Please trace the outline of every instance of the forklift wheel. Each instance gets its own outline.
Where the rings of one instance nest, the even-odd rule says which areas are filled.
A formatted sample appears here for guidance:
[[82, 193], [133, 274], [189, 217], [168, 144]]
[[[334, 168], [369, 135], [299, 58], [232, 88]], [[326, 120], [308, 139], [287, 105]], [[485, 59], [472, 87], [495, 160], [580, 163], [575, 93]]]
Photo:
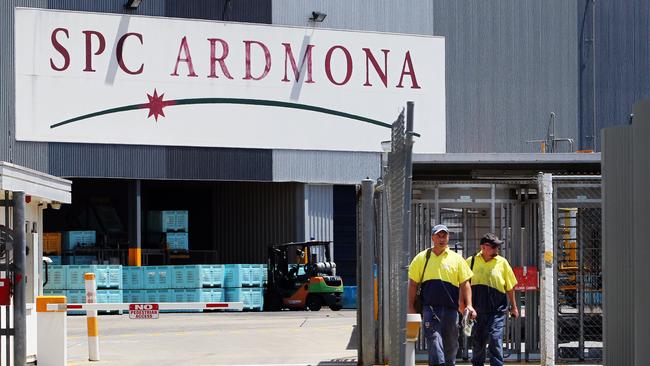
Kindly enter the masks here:
[[310, 295], [307, 300], [307, 301], [306, 305], [309, 310], [314, 311], [318, 311], [320, 310], [322, 306], [322, 302], [320, 297], [315, 295]]
[[340, 305], [331, 305], [330, 308], [332, 311], [338, 311], [342, 309], [342, 306]]

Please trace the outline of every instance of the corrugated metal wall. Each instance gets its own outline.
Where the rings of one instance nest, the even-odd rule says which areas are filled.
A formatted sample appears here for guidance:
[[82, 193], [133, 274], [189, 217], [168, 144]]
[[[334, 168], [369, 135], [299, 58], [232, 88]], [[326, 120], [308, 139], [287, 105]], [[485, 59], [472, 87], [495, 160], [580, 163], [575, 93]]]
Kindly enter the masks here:
[[333, 240], [333, 185], [319, 185], [309, 184], [305, 186], [305, 235], [304, 240], [311, 240], [312, 238], [316, 240]]
[[631, 164], [633, 185], [632, 196], [633, 208], [632, 212], [633, 232], [632, 240], [633, 248], [631, 255], [633, 259], [633, 287], [629, 287], [633, 296], [630, 300], [634, 305], [633, 319], [634, 329], [634, 349], [635, 365], [650, 365], [650, 348], [648, 344], [650, 337], [650, 317], [648, 317], [648, 304], [650, 304], [650, 273], [647, 260], [650, 256], [650, 246], [648, 242], [650, 235], [650, 188], [650, 143], [650, 100], [635, 104], [633, 112], [635, 116], [632, 126], [632, 159], [625, 161], [621, 161], [621, 164]]
[[631, 0], [629, 1], [596, 1], [596, 40], [595, 47], [596, 69], [596, 118], [598, 130], [605, 127], [623, 124], [627, 123], [632, 107], [637, 101], [650, 98], [650, 76], [647, 71], [650, 65], [650, 45], [647, 41], [650, 36], [650, 3], [645, 0]]
[[526, 140], [545, 138], [549, 119], [551, 111], [557, 114], [556, 137], [578, 138], [578, 60], [577, 25], [578, 17], [576, 3], [562, 0], [532, 1], [505, 0], [483, 1], [461, 0], [380, 1], [372, 0], [347, 1], [343, 0], [273, 0], [273, 23], [306, 26], [309, 14], [315, 9], [328, 14], [326, 20], [315, 27], [340, 28], [446, 36], [446, 50], [447, 152], [539, 152], [539, 145], [526, 144]]
[[603, 318], [603, 332], [604, 350], [603, 360], [605, 365], [633, 365], [634, 344], [633, 339], [633, 326], [620, 326], [634, 324], [633, 313], [634, 305], [630, 298], [634, 288], [633, 283], [633, 247], [631, 226], [633, 221], [630, 207], [632, 207], [632, 166], [623, 162], [628, 162], [632, 159], [631, 130], [629, 126], [606, 129], [603, 134], [602, 172], [603, 180], [603, 259], [603, 298], [605, 314]]
[[635, 105], [634, 112], [635, 117], [631, 126], [608, 128], [603, 132], [603, 234], [604, 342], [605, 350], [604, 365], [650, 365], [650, 349], [647, 345], [650, 338], [650, 319], [647, 315], [647, 305], [650, 301], [650, 294], [647, 290], [650, 282], [650, 273], [647, 268], [647, 260], [650, 256], [650, 247], [647, 243], [650, 236], [650, 215], [648, 209], [650, 205], [650, 165], [647, 160], [650, 155], [650, 100]]
[[272, 177], [272, 161], [271, 150], [186, 147], [90, 144], [77, 144], [49, 143], [49, 172], [54, 175], [66, 177], [107, 177], [153, 179], [218, 180], [270, 181]]
[[297, 184], [289, 183], [280, 184], [276, 183], [238, 183], [224, 182], [218, 184], [216, 202], [227, 202], [217, 209], [214, 221], [217, 226], [217, 256], [220, 263], [265, 263], [267, 258], [267, 247], [272, 244], [295, 241], [302, 239], [295, 234], [299, 232], [297, 226], [303, 223], [303, 212], [297, 210], [300, 206], [299, 201], [304, 198], [298, 194]]
[[283, 150], [273, 150], [273, 181], [294, 181], [310, 183], [358, 184], [363, 179], [367, 177], [375, 179], [380, 175], [381, 153], [357, 152], [323, 151]]

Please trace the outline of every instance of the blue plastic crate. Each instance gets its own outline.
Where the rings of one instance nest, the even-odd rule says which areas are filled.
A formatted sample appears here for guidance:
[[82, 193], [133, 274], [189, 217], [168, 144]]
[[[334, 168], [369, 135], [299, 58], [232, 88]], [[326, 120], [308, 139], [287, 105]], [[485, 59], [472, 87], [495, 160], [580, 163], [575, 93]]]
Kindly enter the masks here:
[[143, 267], [133, 266], [122, 266], [122, 273], [123, 289], [144, 289], [144, 280]]
[[[80, 304], [86, 302], [86, 294], [85, 290], [71, 289], [66, 290], [67, 304]], [[73, 315], [85, 315], [87, 311], [83, 310], [68, 310], [67, 313]]]
[[224, 269], [225, 274], [224, 281], [225, 287], [261, 287], [263, 281], [262, 264], [225, 264]]
[[97, 303], [123, 303], [123, 290], [119, 289], [101, 289], [97, 291]]
[[196, 265], [179, 265], [173, 267], [172, 287], [176, 289], [191, 288], [199, 288], [205, 286], [210, 286], [211, 280], [210, 268], [208, 266]]
[[190, 288], [213, 287], [219, 287], [223, 286], [224, 276], [224, 272], [223, 265], [186, 265], [182, 266], [174, 266], [173, 271], [172, 288]]
[[166, 238], [166, 243], [168, 250], [178, 250], [187, 251], [189, 247], [188, 244], [188, 233], [184, 232], [169, 232], [165, 234]]
[[120, 265], [103, 265], [99, 271], [96, 275], [98, 288], [115, 289], [122, 289], [123, 285], [122, 266]]
[[187, 289], [181, 290], [184, 292], [185, 300], [184, 302], [213, 302], [214, 295], [213, 297], [212, 289], [208, 288], [201, 288], [197, 289]]
[[64, 258], [64, 262], [65, 264], [76, 265], [85, 265], [96, 264], [97, 260], [96, 256], [68, 256]]
[[216, 287], [224, 287], [225, 277], [225, 270], [224, 265], [218, 264], [212, 264], [214, 265], [209, 265], [210, 269], [211, 277], [211, 286]]
[[174, 290], [168, 289], [147, 289], [142, 291], [144, 298], [144, 303], [149, 303], [170, 302], [174, 302], [175, 296]]
[[262, 264], [263, 278], [263, 284], [267, 284], [268, 282], [268, 265], [266, 264]]
[[64, 265], [48, 265], [48, 282], [43, 288], [49, 290], [61, 290], [67, 288], [67, 273], [68, 267]]
[[123, 301], [126, 303], [145, 303], [145, 299], [144, 292], [145, 290], [134, 289], [130, 289], [128, 290], [124, 290], [123, 293]]
[[67, 231], [62, 233], [62, 251], [70, 251], [74, 249], [79, 246], [91, 246], [96, 244], [96, 231]]
[[[101, 289], [97, 291], [97, 303], [123, 303], [123, 290], [119, 289]], [[118, 310], [114, 310], [112, 311], [99, 311], [98, 314], [107, 314], [111, 313], [116, 314], [121, 314], [122, 312]]]
[[357, 309], [357, 286], [343, 286], [343, 292], [341, 301], [342, 303], [342, 307], [348, 309]]
[[84, 273], [94, 273], [97, 288], [116, 288], [118, 289], [122, 287], [122, 266], [118, 265], [69, 265], [67, 273], [67, 289], [85, 289], [85, 284]]
[[143, 271], [144, 289], [168, 289], [172, 288], [173, 270], [173, 266], [148, 266], [142, 267]]
[[149, 231], [158, 232], [167, 232], [171, 231], [188, 232], [188, 211], [150, 211], [148, 214], [148, 227]]
[[244, 302], [244, 309], [249, 310], [257, 310], [261, 311], [263, 308], [263, 288], [225, 288], [225, 296], [226, 302]]

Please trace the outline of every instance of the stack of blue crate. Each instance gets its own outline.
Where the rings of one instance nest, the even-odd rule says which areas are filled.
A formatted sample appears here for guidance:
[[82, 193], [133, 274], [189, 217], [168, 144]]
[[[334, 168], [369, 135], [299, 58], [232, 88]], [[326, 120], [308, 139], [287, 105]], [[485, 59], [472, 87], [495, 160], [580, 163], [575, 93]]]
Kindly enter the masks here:
[[[223, 288], [224, 280], [224, 270], [223, 265], [176, 265], [170, 266], [125, 267], [123, 273], [123, 280], [125, 288], [124, 296], [125, 302], [132, 303], [186, 302], [224, 302]], [[198, 312], [202, 310], [173, 310], [177, 312]]]
[[264, 264], [224, 264], [225, 274], [225, 300], [228, 302], [244, 302], [244, 310], [250, 310], [263, 311], [263, 301], [264, 297], [263, 288], [264, 279], [267, 272]]
[[148, 215], [148, 227], [150, 232], [161, 233], [169, 251], [176, 252], [188, 251], [189, 247], [188, 242], [188, 211], [179, 210], [181, 211], [150, 211]]
[[[85, 280], [84, 273], [94, 273], [97, 287], [97, 303], [121, 303], [123, 300], [122, 266], [118, 265], [48, 265], [48, 281], [44, 286], [43, 295], [66, 295], [68, 303], [86, 303]], [[70, 310], [69, 314], [85, 314], [85, 311], [75, 310]]]

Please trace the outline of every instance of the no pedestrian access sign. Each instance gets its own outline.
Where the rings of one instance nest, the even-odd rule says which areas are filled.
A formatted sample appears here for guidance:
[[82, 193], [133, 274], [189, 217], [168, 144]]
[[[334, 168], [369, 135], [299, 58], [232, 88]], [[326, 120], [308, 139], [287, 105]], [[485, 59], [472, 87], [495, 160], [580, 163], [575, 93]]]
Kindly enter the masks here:
[[129, 319], [159, 319], [159, 304], [129, 304]]

